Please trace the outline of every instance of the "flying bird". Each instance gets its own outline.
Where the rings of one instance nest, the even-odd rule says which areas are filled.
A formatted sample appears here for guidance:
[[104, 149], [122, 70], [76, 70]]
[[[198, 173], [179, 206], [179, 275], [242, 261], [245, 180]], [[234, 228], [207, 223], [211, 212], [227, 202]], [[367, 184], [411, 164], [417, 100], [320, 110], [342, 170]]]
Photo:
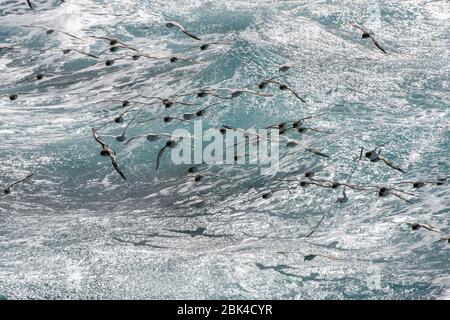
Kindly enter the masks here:
[[78, 37], [63, 30], [61, 30], [50, 28], [45, 26], [37, 25], [22, 25], [22, 27], [29, 28], [37, 28], [45, 30], [47, 35], [50, 35], [56, 32], [58, 32], [66, 35], [77, 40], [82, 40], [82, 39]]
[[99, 56], [77, 49], [73, 48], [69, 48], [71, 49], [63, 49], [62, 51], [65, 56], [73, 51], [91, 58], [98, 59], [100, 59]]
[[178, 142], [182, 140], [184, 138], [180, 137], [176, 139], [171, 139], [167, 140], [163, 148], [162, 148], [158, 151], [156, 165], [156, 169], [157, 171], [160, 165], [161, 158], [165, 150], [168, 148], [172, 149], [178, 146]]
[[403, 222], [406, 224], [409, 226], [410, 226], [413, 231], [418, 230], [422, 228], [432, 232], [443, 233], [442, 230], [440, 230], [426, 223], [408, 222]]
[[303, 145], [300, 141], [292, 139], [283, 136], [279, 136], [282, 138], [286, 140], [287, 142], [287, 147], [294, 147], [299, 146], [303, 148], [305, 150], [309, 152], [325, 158], [330, 158], [330, 156], [322, 152], [311, 148]]
[[411, 196], [415, 196], [414, 194], [401, 190], [390, 187], [380, 186], [382, 187], [377, 187], [376, 193], [377, 192], [379, 197], [385, 197], [389, 195], [392, 195], [410, 204], [412, 202], [411, 201], [405, 198], [402, 194], [411, 195]]
[[122, 142], [126, 140], [126, 133], [128, 129], [131, 124], [136, 118], [144, 109], [144, 107], [143, 107], [139, 110], [138, 110], [127, 124], [125, 128], [123, 130], [120, 136], [117, 136], [116, 139], [118, 142]]
[[30, 174], [24, 178], [11, 184], [5, 188], [3, 189], [2, 193], [3, 195], [7, 195], [11, 193], [14, 186], [24, 182], [30, 179], [33, 175], [32, 173]]
[[392, 168], [403, 173], [407, 173], [405, 171], [393, 163], [383, 156], [381, 154], [381, 146], [379, 146], [374, 149], [366, 152], [364, 156], [372, 162], [377, 162], [381, 160], [382, 161], [387, 165]]
[[101, 139], [97, 132], [95, 128], [92, 128], [92, 133], [95, 140], [101, 145], [102, 149], [100, 155], [103, 156], [107, 157], [106, 156], [110, 157], [112, 164], [115, 169], [120, 175], [124, 180], [127, 180], [125, 176], [119, 167], [117, 160], [116, 152]]
[[167, 28], [177, 28], [182, 32], [188, 36], [196, 40], [201, 41], [201, 39], [193, 34], [184, 27], [178, 23], [177, 22], [169, 21], [165, 24]]
[[298, 99], [304, 103], [307, 103], [305, 99], [300, 96], [297, 92], [288, 86], [284, 83], [278, 80], [274, 80], [277, 78], [275, 76], [274, 78], [266, 79], [263, 80], [263, 82], [259, 83], [258, 87], [261, 89], [265, 88], [266, 87], [270, 84], [273, 84], [278, 85], [278, 86], [281, 91], [288, 91]]
[[370, 38], [378, 49], [379, 49], [385, 54], [387, 54], [387, 52], [385, 51], [374, 37], [374, 33], [371, 31], [367, 30], [353, 22], [349, 23], [355, 28], [363, 32], [362, 34], [362, 38], [365, 39], [366, 39]]
[[115, 46], [118, 44], [122, 45], [126, 47], [130, 47], [125, 43], [116, 38], [108, 36], [99, 36], [93, 35], [95, 36], [88, 36], [95, 39], [109, 41], [110, 45], [111, 46]]

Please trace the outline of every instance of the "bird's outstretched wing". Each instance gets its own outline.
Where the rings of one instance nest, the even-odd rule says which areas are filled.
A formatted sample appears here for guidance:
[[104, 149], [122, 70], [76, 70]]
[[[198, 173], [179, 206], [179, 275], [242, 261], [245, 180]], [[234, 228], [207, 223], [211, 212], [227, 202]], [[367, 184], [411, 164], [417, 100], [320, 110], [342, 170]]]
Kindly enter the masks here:
[[13, 186], [18, 184], [24, 182], [29, 179], [33, 176], [33, 173], [30, 174], [24, 178], [9, 185], [8, 188], [12, 188]]
[[94, 138], [103, 148], [107, 148], [108, 146], [101, 138], [97, 133], [97, 132], [95, 128], [92, 128], [92, 133]]
[[304, 103], [306, 103], [306, 101], [295, 91], [291, 88], [286, 86], [288, 91], [292, 92], [290, 93], [292, 94], [298, 99]]
[[65, 31], [60, 30], [56, 30], [68, 36], [78, 40], [82, 40], [82, 39], [76, 36]]
[[384, 163], [390, 167], [403, 173], [407, 173], [404, 170], [399, 167], [395, 165], [390, 161], [384, 157], [380, 155], [379, 154], [379, 159], [383, 161]]
[[371, 38], [376, 47], [380, 49], [384, 54], [388, 54], [387, 53], [384, 49], [377, 41], [373, 36], [369, 37]]
[[430, 231], [438, 233], [443, 233], [442, 230], [436, 228], [428, 224], [420, 224], [421, 227]]
[[28, 4], [31, 10], [35, 10], [34, 9], [32, 5], [30, 0], [27, 0], [27, 4]]
[[108, 152], [108, 155], [111, 159], [112, 164], [115, 169], [121, 176], [124, 180], [127, 180], [125, 176], [118, 165], [115, 151], [103, 141], [97, 133], [95, 128], [92, 128], [92, 133], [94, 138], [102, 147], [104, 149]]
[[115, 169], [121, 176], [124, 180], [127, 180], [125, 176], [118, 165], [117, 160], [115, 154], [114, 155], [110, 154], [110, 157], [112, 161], [112, 164]]
[[193, 232], [186, 230], [182, 230], [168, 229], [164, 228], [163, 230], [175, 233], [184, 234], [192, 234]]
[[254, 95], [266, 97], [270, 97], [274, 95], [270, 94], [269, 94], [258, 92], [253, 90], [245, 89], [231, 89], [229, 91], [233, 94], [231, 95], [238, 95], [242, 93], [246, 93]]
[[90, 53], [88, 53], [84, 51], [76, 49], [63, 49], [63, 54], [67, 54], [71, 52], [72, 51], [76, 52], [83, 55], [96, 59], [101, 59], [98, 56]]
[[296, 93], [295, 91], [291, 90], [292, 94], [296, 97], [301, 101], [304, 103], [306, 103], [306, 100], [305, 100]]
[[362, 27], [358, 25], [354, 22], [350, 22], [351, 25], [355, 28], [363, 32], [367, 32], [367, 30], [366, 30]]
[[411, 202], [411, 201], [407, 199], [403, 196], [399, 194], [396, 192], [391, 192], [389, 193], [396, 197], [408, 203], [409, 205]]
[[166, 23], [166, 27], [170, 28], [175, 27], [176, 27], [185, 34], [190, 37], [196, 40], [201, 41], [201, 39], [193, 34], [184, 27], [178, 23], [176, 22], [170, 21]]
[[442, 237], [438, 240], [433, 243], [443, 242], [441, 241], [446, 241], [450, 243], [450, 236], [446, 236]]
[[302, 127], [298, 129], [304, 129], [317, 132], [321, 133], [330, 134], [332, 133], [330, 131], [326, 131], [315, 128], [307, 127]]
[[156, 169], [157, 171], [160, 165], [160, 161], [163, 154], [166, 148], [166, 146], [162, 147], [164, 148], [161, 148], [159, 152], [158, 152], [156, 164]]
[[307, 147], [303, 148], [307, 151], [322, 157], [329, 158], [330, 158], [329, 155], [326, 154], [314, 149]]

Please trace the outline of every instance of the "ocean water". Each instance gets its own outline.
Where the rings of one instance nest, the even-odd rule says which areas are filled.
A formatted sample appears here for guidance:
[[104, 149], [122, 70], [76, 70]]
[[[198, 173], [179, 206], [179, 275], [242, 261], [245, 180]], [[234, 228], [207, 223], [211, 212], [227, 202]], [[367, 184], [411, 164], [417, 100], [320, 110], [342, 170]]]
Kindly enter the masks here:
[[[361, 162], [352, 179], [354, 183], [376, 185], [416, 179], [427, 181], [450, 175], [449, 58], [450, 2], [416, 0], [404, 1], [188, 1], [174, 0], [74, 1], [32, 1], [36, 10], [30, 11], [25, 1], [0, 1], [0, 44], [15, 46], [0, 51], [0, 95], [20, 93], [16, 101], [0, 98], [0, 183], [3, 187], [33, 171], [33, 179], [0, 198], [0, 299], [335, 299], [448, 299], [450, 295], [449, 244], [437, 241], [441, 235], [423, 230], [413, 231], [401, 221], [425, 222], [449, 232], [450, 197], [449, 184], [424, 186], [409, 204], [397, 198], [347, 190], [348, 203], [336, 203], [342, 191], [309, 186], [276, 193], [266, 201], [257, 196], [278, 186], [277, 178], [299, 176], [306, 170], [316, 170], [316, 177], [344, 181], [350, 173], [362, 146], [369, 148], [385, 143], [382, 154], [406, 170], [405, 175], [380, 163]], [[212, 109], [202, 118], [204, 127], [232, 126], [242, 128], [258, 128], [319, 113], [325, 114], [307, 123], [332, 133], [290, 133], [291, 137], [330, 155], [329, 159], [318, 157], [300, 148], [280, 148], [280, 172], [263, 177], [255, 165], [205, 166], [206, 178], [197, 183], [185, 172], [190, 165], [174, 165], [166, 153], [159, 170], [155, 170], [156, 153], [165, 143], [138, 140], [126, 145], [115, 140], [125, 125], [110, 125], [101, 130], [105, 140], [117, 151], [119, 164], [128, 178], [126, 183], [112, 168], [109, 160], [99, 156], [100, 147], [91, 136], [91, 127], [101, 126], [124, 110], [120, 103], [104, 100], [127, 99], [138, 95], [169, 96], [206, 87], [255, 88], [261, 77], [276, 76], [282, 63], [293, 67], [280, 78], [307, 100], [306, 105], [287, 93], [271, 89], [272, 99], [247, 94], [225, 102], [221, 108]], [[74, 48], [95, 54], [110, 47], [108, 42], [88, 37], [110, 35], [153, 56], [181, 55], [198, 63], [119, 59], [110, 67], [104, 66], [104, 59], [134, 54], [126, 49], [102, 55], [100, 61], [72, 52], [63, 56], [62, 49]], [[192, 124], [156, 122], [130, 126], [128, 137], [152, 131], [169, 133], [180, 126], [192, 132]], [[176, 30], [165, 28], [165, 20], [176, 20], [207, 42], [218, 42], [204, 52], [192, 47], [199, 44]], [[199, 108], [179, 105], [166, 109], [158, 105], [144, 110], [140, 118], [182, 114]], [[371, 29], [388, 54], [384, 54], [349, 24], [352, 20]], [[202, 227], [218, 237], [192, 237], [163, 229], [192, 230]], [[23, 26], [46, 26], [76, 35], [80, 41], [60, 32], [47, 35], [44, 29]], [[186, 96], [182, 101], [206, 104], [218, 101], [214, 96], [202, 99]], [[318, 254], [311, 262], [304, 259], [307, 254]], [[43, 80], [34, 80], [38, 72], [46, 74]]]

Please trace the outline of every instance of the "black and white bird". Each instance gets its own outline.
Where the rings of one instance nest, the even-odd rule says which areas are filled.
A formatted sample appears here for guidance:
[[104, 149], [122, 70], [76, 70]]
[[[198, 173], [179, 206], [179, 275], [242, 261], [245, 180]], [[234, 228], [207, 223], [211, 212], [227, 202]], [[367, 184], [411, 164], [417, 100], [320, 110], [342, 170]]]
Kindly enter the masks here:
[[66, 55], [72, 52], [75, 52], [86, 56], [95, 59], [100, 59], [100, 57], [94, 54], [86, 52], [85, 51], [74, 48], [69, 48], [67, 49], [63, 49], [62, 51], [64, 55]]
[[324, 157], [326, 158], [330, 158], [330, 156], [320, 151], [314, 149], [310, 147], [303, 145], [304, 144], [300, 141], [282, 136], [279, 136], [283, 139], [286, 140], [287, 144], [286, 146], [291, 148], [299, 146], [305, 150], [318, 156]]
[[92, 133], [95, 140], [101, 145], [102, 149], [100, 153], [101, 156], [108, 157], [111, 159], [112, 164], [114, 168], [120, 175], [124, 180], [127, 180], [125, 176], [119, 167], [117, 160], [117, 156], [115, 151], [108, 145], [104, 142], [98, 134], [95, 128], [92, 128]]
[[167, 21], [165, 25], [167, 28], [177, 28], [182, 32], [188, 36], [196, 40], [201, 41], [201, 39], [193, 34], [180, 24], [176, 22], [172, 21]]
[[412, 230], [414, 231], [418, 230], [422, 228], [432, 232], [441, 233], [443, 233], [443, 231], [434, 227], [429, 224], [425, 223], [411, 222], [404, 222], [404, 224], [406, 224], [411, 227]]
[[139, 110], [138, 110], [127, 124], [125, 128], [123, 130], [120, 136], [117, 136], [116, 139], [119, 142], [124, 142], [126, 139], [126, 133], [128, 129], [133, 122], [136, 118], [144, 109], [144, 107], [143, 107]]
[[403, 173], [407, 173], [405, 171], [398, 166], [394, 164], [386, 158], [385, 157], [381, 155], [381, 146], [379, 146], [374, 149], [369, 151], [366, 151], [364, 155], [369, 161], [374, 162], [382, 161], [387, 165], [392, 168]]
[[63, 30], [56, 29], [47, 27], [48, 26], [36, 25], [22, 25], [22, 27], [29, 28], [36, 28], [40, 29], [45, 30], [46, 34], [49, 35], [50, 35], [56, 32], [59, 33], [66, 35], [77, 40], [83, 40], [79, 37], [74, 35]]
[[7, 195], [11, 193], [12, 192], [12, 188], [15, 186], [28, 180], [33, 176], [33, 173], [31, 173], [24, 178], [9, 185], [2, 190], [2, 193], [3, 195]]
[[278, 86], [278, 88], [282, 91], [288, 91], [298, 99], [304, 103], [307, 103], [305, 99], [300, 96], [297, 92], [284, 83], [278, 80], [275, 79], [278, 77], [272, 77], [274, 78], [265, 79], [261, 82], [260, 82], [258, 86], [260, 89], [264, 89], [266, 87], [270, 84], [274, 84]]
[[408, 203], [412, 202], [406, 198], [405, 195], [415, 196], [415, 194], [410, 193], [406, 191], [386, 186], [382, 186], [380, 187], [376, 187], [376, 191], [374, 192], [378, 193], [379, 198], [380, 197], [385, 197], [389, 195], [392, 195]]
[[161, 158], [166, 149], [173, 149], [178, 146], [179, 142], [183, 139], [183, 137], [179, 137], [177, 138], [172, 138], [167, 140], [164, 146], [158, 151], [156, 163], [156, 169], [157, 171], [160, 165], [161, 159]]
[[349, 23], [355, 28], [363, 32], [362, 34], [362, 38], [365, 39], [366, 39], [370, 38], [378, 49], [382, 51], [384, 54], [388, 54], [387, 53], [384, 49], [378, 42], [374, 37], [374, 33], [373, 32], [362, 27], [353, 22]]

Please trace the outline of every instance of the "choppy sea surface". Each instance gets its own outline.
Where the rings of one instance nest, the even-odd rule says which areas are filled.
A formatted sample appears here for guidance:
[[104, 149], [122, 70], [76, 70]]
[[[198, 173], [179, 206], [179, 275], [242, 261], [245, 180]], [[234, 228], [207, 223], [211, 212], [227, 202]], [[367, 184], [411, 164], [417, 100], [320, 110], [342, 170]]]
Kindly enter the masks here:
[[[33, 179], [16, 187], [10, 195], [0, 197], [0, 299], [252, 299], [450, 299], [450, 244], [438, 241], [441, 235], [423, 230], [413, 231], [401, 221], [426, 222], [449, 233], [450, 187], [430, 184], [416, 191], [409, 204], [397, 198], [347, 190], [348, 203], [336, 203], [343, 189], [332, 190], [312, 186], [275, 193], [269, 200], [259, 199], [258, 195], [277, 186], [277, 179], [308, 170], [316, 170], [316, 177], [344, 181], [352, 169], [361, 146], [369, 148], [385, 143], [383, 154], [407, 171], [405, 175], [380, 163], [361, 162], [352, 178], [353, 183], [379, 185], [408, 180], [434, 181], [438, 176], [450, 176], [449, 58], [450, 6], [448, 1], [298, 1], [128, 1], [32, 1], [36, 9], [32, 12], [24, 1], [0, 1], [0, 44], [14, 46], [13, 50], [0, 49], [0, 182], [4, 186], [33, 172]], [[166, 153], [159, 170], [155, 171], [155, 156], [165, 140], [150, 143], [144, 139], [125, 145], [115, 140], [125, 124], [107, 126], [102, 131], [105, 140], [116, 150], [120, 166], [129, 179], [125, 182], [113, 169], [109, 160], [99, 156], [100, 147], [91, 136], [91, 128], [108, 122], [124, 110], [120, 103], [105, 101], [144, 95], [165, 97], [206, 87], [254, 88], [261, 78], [276, 75], [279, 64], [293, 65], [281, 78], [306, 99], [306, 105], [291, 95], [269, 88], [272, 98], [243, 94], [202, 116], [204, 127], [232, 126], [242, 128], [258, 128], [323, 112], [324, 116], [311, 120], [311, 126], [331, 133], [290, 133], [291, 137], [330, 155], [329, 160], [298, 149], [281, 148], [280, 172], [262, 177], [255, 165], [206, 166], [207, 177], [196, 183], [186, 172], [189, 165], [173, 165]], [[96, 54], [109, 47], [109, 42], [88, 37], [92, 35], [114, 37], [152, 56], [179, 55], [199, 63], [144, 59], [118, 59], [108, 68], [104, 60], [134, 54], [126, 49], [104, 53], [99, 61], [73, 52], [63, 55], [62, 49], [76, 49]], [[159, 122], [130, 126], [129, 137], [150, 131], [170, 132], [179, 126], [192, 131], [191, 123]], [[196, 41], [164, 26], [167, 20], [178, 21], [206, 42], [218, 42], [201, 52]], [[176, 105], [167, 109], [157, 106], [144, 110], [142, 118], [182, 114], [199, 107]], [[388, 54], [383, 53], [349, 24], [352, 20], [371, 29]], [[165, 230], [194, 230], [200, 226], [216, 237], [192, 236]], [[186, 96], [183, 101], [205, 105], [217, 101], [211, 96], [201, 100]], [[28, 27], [44, 26], [76, 35], [81, 41], [58, 31], [48, 35], [43, 28]], [[5, 95], [19, 93], [18, 99], [12, 102]], [[305, 261], [308, 254], [317, 254], [316, 259]], [[34, 78], [39, 72], [46, 75], [41, 81]]]

